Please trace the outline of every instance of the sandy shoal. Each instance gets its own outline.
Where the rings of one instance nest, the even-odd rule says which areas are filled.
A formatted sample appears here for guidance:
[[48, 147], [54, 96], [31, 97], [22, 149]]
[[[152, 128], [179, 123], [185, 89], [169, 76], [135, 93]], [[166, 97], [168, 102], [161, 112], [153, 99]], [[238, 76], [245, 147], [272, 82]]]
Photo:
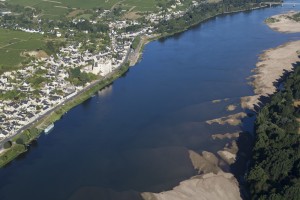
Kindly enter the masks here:
[[254, 88], [255, 96], [243, 97], [241, 102], [243, 108], [253, 109], [253, 107], [259, 103], [259, 98], [262, 96], [267, 96], [274, 93], [276, 90], [276, 86], [274, 85], [282, 76], [285, 72], [289, 72], [292, 70], [295, 63], [300, 61], [299, 55], [300, 47], [300, 41], [293, 41], [272, 49], [266, 50], [260, 57], [260, 61], [256, 64], [255, 73], [252, 77], [253, 81], [252, 83]]
[[280, 32], [291, 33], [295, 33], [300, 32], [300, 23], [293, 20], [288, 17], [290, 17], [298, 12], [290, 11], [292, 12], [290, 12], [283, 14], [276, 15], [271, 17], [271, 18], [275, 19], [275, 22], [271, 23], [268, 23], [267, 21], [267, 25], [272, 29]]

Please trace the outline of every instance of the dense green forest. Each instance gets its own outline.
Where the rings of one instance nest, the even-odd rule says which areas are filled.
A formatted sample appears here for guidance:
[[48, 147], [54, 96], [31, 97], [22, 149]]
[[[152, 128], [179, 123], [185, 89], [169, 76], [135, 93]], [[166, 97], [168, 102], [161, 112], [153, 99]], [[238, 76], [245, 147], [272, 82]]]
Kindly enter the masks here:
[[[265, 2], [262, 0], [224, 0], [217, 3], [211, 3], [201, 4], [198, 6], [193, 6], [187, 11], [183, 17], [178, 18], [174, 17], [169, 20], [162, 21], [162, 22], [156, 25], [159, 33], [170, 33], [179, 32], [183, 30], [181, 29], [187, 28], [200, 22], [211, 17], [215, 16], [219, 14], [232, 12], [240, 10], [249, 10], [256, 7], [259, 7], [261, 2]], [[272, 2], [277, 2], [280, 0], [270, 0], [269, 2], [274, 1]]]
[[262, 108], [257, 117], [256, 124], [256, 141], [253, 150], [253, 158], [250, 170], [247, 176], [251, 194], [253, 199], [266, 200], [300, 199], [300, 144], [299, 123], [296, 119], [300, 117], [300, 108], [296, 101], [300, 99], [300, 64], [299, 62], [293, 73], [288, 76], [284, 85], [284, 89], [278, 92], [271, 97], [271, 101]]

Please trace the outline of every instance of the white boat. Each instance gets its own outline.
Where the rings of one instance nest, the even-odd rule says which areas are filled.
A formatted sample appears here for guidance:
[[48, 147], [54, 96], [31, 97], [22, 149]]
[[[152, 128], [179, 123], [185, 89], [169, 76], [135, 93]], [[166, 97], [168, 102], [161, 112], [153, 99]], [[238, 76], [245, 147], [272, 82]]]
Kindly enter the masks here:
[[54, 128], [54, 124], [53, 123], [51, 124], [44, 130], [45, 134], [47, 134]]

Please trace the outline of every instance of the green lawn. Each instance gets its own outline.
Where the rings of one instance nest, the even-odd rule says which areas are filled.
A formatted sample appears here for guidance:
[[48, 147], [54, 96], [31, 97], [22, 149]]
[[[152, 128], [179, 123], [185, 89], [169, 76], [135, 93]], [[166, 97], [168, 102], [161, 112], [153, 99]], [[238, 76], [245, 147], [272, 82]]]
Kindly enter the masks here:
[[19, 64], [27, 58], [21, 56], [21, 53], [25, 51], [30, 51], [38, 49], [43, 47], [45, 43], [41, 34], [36, 34], [28, 33], [20, 31], [15, 31], [4, 29], [0, 29], [0, 61], [1, 59], [0, 68], [0, 72], [8, 70], [13, 69]]

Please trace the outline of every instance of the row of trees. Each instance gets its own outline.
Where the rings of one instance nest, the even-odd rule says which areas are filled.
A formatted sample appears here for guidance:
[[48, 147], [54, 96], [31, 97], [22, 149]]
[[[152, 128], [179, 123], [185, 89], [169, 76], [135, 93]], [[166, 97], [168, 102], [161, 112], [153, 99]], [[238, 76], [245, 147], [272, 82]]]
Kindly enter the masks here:
[[[258, 7], [263, 0], [223, 0], [217, 3], [200, 3], [200, 5], [196, 7], [195, 6], [191, 6], [188, 12], [186, 12], [184, 16], [179, 18], [172, 17], [172, 19], [163, 21], [156, 26], [159, 33], [170, 33], [182, 31], [183, 28], [187, 28], [191, 26], [204, 20], [217, 15], [218, 14], [240, 10], [246, 10], [250, 9], [254, 7]], [[269, 0], [272, 1], [280, 1], [278, 0]]]
[[182, 31], [183, 28], [187, 28], [207, 18], [214, 16], [219, 13], [221, 13], [222, 8], [220, 3], [208, 3], [206, 4], [202, 4], [198, 7], [194, 7], [189, 10], [185, 15], [179, 18], [177, 18], [173, 17], [173, 18], [169, 20], [165, 20], [160, 23], [156, 25], [156, 27], [159, 33], [171, 33], [175, 32]]
[[[32, 129], [28, 129], [23, 132], [19, 137], [15, 139], [15, 144], [20, 145], [24, 145], [24, 148], [26, 148], [26, 143], [27, 145], [30, 141], [38, 136], [40, 132], [37, 128], [30, 128]], [[13, 142], [12, 141], [8, 141], [3, 144], [3, 146], [6, 150], [7, 149], [11, 148], [13, 146]]]
[[296, 118], [300, 116], [300, 109], [294, 105], [295, 100], [300, 99], [300, 63], [293, 73], [288, 78], [285, 84], [284, 90], [280, 91], [273, 95], [270, 102], [259, 112], [256, 122], [256, 140], [253, 151], [253, 156], [252, 165], [247, 177], [250, 189], [252, 195], [252, 199], [269, 200], [300, 199], [300, 146], [299, 123]]
[[20, 100], [26, 98], [27, 96], [26, 94], [15, 89], [11, 90], [9, 90], [5, 92], [1, 92], [0, 95], [0, 100]]

